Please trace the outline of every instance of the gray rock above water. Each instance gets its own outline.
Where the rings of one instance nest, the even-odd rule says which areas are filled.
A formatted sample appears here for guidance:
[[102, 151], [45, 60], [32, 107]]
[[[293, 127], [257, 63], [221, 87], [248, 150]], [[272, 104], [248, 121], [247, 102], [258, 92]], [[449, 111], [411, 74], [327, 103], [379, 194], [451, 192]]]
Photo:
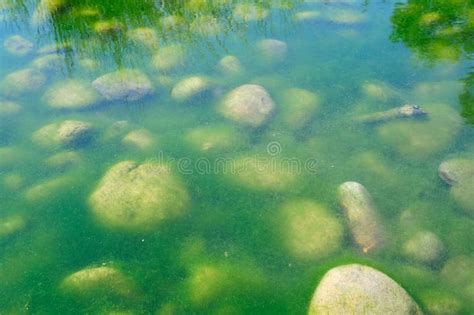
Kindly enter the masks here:
[[106, 74], [96, 79], [92, 84], [98, 92], [104, 96], [109, 101], [136, 101], [152, 94], [154, 91], [153, 85], [147, 76], [139, 70], [135, 69], [125, 69]]
[[383, 273], [371, 267], [355, 264], [336, 267], [328, 271], [320, 282], [317, 288], [310, 304], [309, 315], [355, 314], [386, 315], [408, 315], [423, 314], [416, 303], [404, 289], [392, 279]]
[[364, 186], [356, 182], [344, 182], [338, 189], [339, 204], [343, 209], [347, 218], [352, 235], [354, 240], [364, 253], [374, 250], [382, 246], [384, 242], [384, 237], [383, 228], [380, 221], [377, 210], [369, 193]]
[[32, 42], [19, 35], [15, 35], [8, 38], [4, 41], [4, 47], [10, 54], [21, 57], [30, 54], [33, 50], [34, 46]]
[[258, 127], [262, 125], [267, 121], [274, 110], [275, 105], [270, 95], [262, 86], [254, 84], [245, 84], [231, 91], [225, 98], [219, 108], [220, 113], [226, 118], [251, 127]]

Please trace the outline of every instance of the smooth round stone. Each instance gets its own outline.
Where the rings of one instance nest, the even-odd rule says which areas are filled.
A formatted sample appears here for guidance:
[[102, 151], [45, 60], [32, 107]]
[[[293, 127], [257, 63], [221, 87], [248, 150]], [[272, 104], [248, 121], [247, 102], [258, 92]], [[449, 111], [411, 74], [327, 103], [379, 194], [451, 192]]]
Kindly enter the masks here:
[[403, 244], [403, 252], [405, 256], [417, 262], [425, 264], [434, 264], [440, 261], [443, 257], [445, 250], [443, 243], [440, 240], [435, 234], [429, 231], [422, 231], [417, 233], [411, 238]]
[[136, 101], [153, 94], [154, 90], [152, 83], [146, 75], [140, 71], [135, 69], [125, 69], [103, 75], [95, 80], [92, 84], [98, 92], [104, 96], [109, 101]]
[[139, 130], [134, 130], [130, 132], [122, 139], [122, 143], [129, 146], [144, 150], [151, 148], [154, 144], [155, 143], [153, 135], [147, 130], [143, 129]]
[[96, 22], [93, 27], [93, 28], [95, 32], [103, 35], [107, 35], [117, 33], [119, 33], [123, 31], [125, 27], [123, 24], [117, 21], [111, 20], [107, 20], [109, 21], [102, 21]]
[[235, 19], [244, 21], [248, 22], [253, 21], [259, 21], [263, 20], [267, 18], [269, 14], [269, 10], [257, 4], [247, 3], [240, 3], [235, 6], [233, 11], [233, 15]]
[[29, 93], [34, 92], [38, 90], [44, 86], [46, 82], [46, 77], [40, 72], [34, 69], [24, 69], [12, 73], [6, 76], [4, 80], [3, 88], [7, 94], [20, 95], [25, 93]]
[[344, 210], [353, 238], [356, 243], [364, 253], [375, 250], [383, 246], [384, 240], [385, 239], [382, 226], [378, 214], [377, 210], [369, 193], [364, 186], [356, 182], [346, 182], [338, 187], [338, 198], [340, 206]]
[[36, 131], [33, 135], [33, 141], [43, 146], [49, 147], [54, 146], [76, 146], [84, 144], [90, 141], [94, 131], [91, 124], [85, 122], [72, 120], [67, 120], [62, 122], [49, 124]]
[[402, 156], [406, 158], [419, 159], [425, 159], [447, 148], [453, 141], [462, 125], [462, 121], [460, 118], [459, 113], [448, 105], [442, 104], [423, 104], [423, 109], [428, 112], [429, 119], [420, 121], [409, 120], [388, 122], [377, 128], [377, 134], [385, 144], [391, 147]]
[[45, 165], [52, 168], [57, 169], [63, 170], [72, 168], [73, 167], [81, 164], [82, 160], [81, 156], [78, 152], [74, 151], [64, 151], [66, 152], [61, 152], [49, 157], [45, 161]]
[[321, 99], [318, 94], [299, 88], [291, 88], [282, 92], [281, 97], [281, 112], [284, 122], [292, 128], [301, 128], [307, 124], [318, 109], [320, 107]]
[[170, 71], [182, 66], [185, 64], [185, 52], [181, 45], [170, 45], [168, 46], [160, 47], [157, 52], [153, 55], [151, 63], [153, 67], [161, 71]]
[[258, 50], [266, 60], [273, 61], [282, 61], [286, 59], [288, 47], [286, 43], [282, 41], [274, 39], [265, 39], [257, 42], [257, 48]]
[[8, 38], [4, 41], [4, 46], [5, 50], [11, 54], [16, 56], [21, 57], [25, 56], [29, 54], [33, 51], [34, 46], [32, 42], [19, 35], [15, 35]]
[[217, 66], [218, 70], [224, 74], [229, 75], [237, 75], [242, 73], [243, 71], [243, 67], [239, 59], [236, 57], [232, 55], [228, 55], [228, 56], [223, 57], [219, 62]]
[[47, 73], [48, 74], [52, 74], [56, 73], [60, 71], [63, 65], [64, 61], [62, 57], [60, 55], [56, 54], [49, 54], [37, 58], [32, 62], [31, 66], [41, 72]]
[[193, 129], [185, 135], [186, 141], [192, 148], [202, 152], [219, 152], [235, 150], [239, 149], [243, 144], [243, 140], [237, 131], [231, 127], [227, 126], [211, 126], [207, 127], [200, 127]]
[[235, 159], [229, 167], [226, 174], [233, 181], [239, 185], [252, 189], [257, 190], [284, 191], [289, 190], [298, 183], [298, 174], [290, 167], [286, 167], [282, 160], [275, 158], [252, 156], [248, 156]]
[[128, 38], [136, 42], [144, 45], [150, 48], [156, 48], [158, 47], [158, 43], [159, 41], [157, 32], [154, 29], [150, 28], [134, 28], [136, 29], [129, 30], [127, 33]]
[[451, 258], [446, 262], [441, 271], [441, 277], [448, 283], [458, 287], [466, 287], [470, 285], [474, 284], [474, 257], [462, 255]]
[[343, 236], [343, 229], [342, 225], [337, 218], [329, 213], [328, 209], [321, 205], [310, 200], [294, 200], [285, 203], [281, 208], [281, 219], [285, 244], [289, 252], [295, 257], [301, 259], [317, 259], [325, 257], [335, 252], [341, 248]]
[[60, 286], [61, 291], [65, 294], [71, 295], [79, 298], [94, 299], [101, 299], [114, 297], [117, 298], [133, 298], [136, 294], [136, 288], [134, 282], [117, 269], [109, 266], [103, 266], [99, 267], [92, 267], [83, 269], [68, 276], [63, 280]]
[[4, 217], [0, 217], [0, 241], [1, 241], [14, 235], [17, 234], [23, 230], [26, 226], [26, 222], [25, 218], [19, 215], [9, 215], [11, 216]]
[[171, 97], [176, 100], [181, 102], [188, 101], [192, 100], [202, 95], [207, 92], [209, 92], [212, 86], [211, 82], [207, 78], [199, 76], [193, 76], [182, 80], [177, 83], [173, 88], [171, 92]]
[[43, 101], [50, 107], [58, 109], [84, 109], [95, 105], [99, 100], [99, 96], [92, 86], [81, 81], [77, 80], [66, 80], [53, 86], [46, 91], [43, 97]]
[[0, 118], [13, 116], [14, 115], [18, 114], [21, 110], [22, 109], [21, 106], [14, 102], [8, 101], [0, 101]]
[[262, 125], [267, 121], [274, 110], [275, 105], [270, 95], [262, 86], [254, 84], [245, 84], [233, 90], [227, 95], [219, 108], [220, 113], [226, 118], [251, 127], [258, 127]]
[[111, 167], [100, 181], [96, 189], [90, 197], [89, 202], [93, 214], [99, 223], [111, 229], [127, 231], [155, 231], [164, 221], [181, 216], [189, 204], [189, 196], [181, 181], [171, 171], [167, 166], [157, 163], [145, 163], [141, 164], [131, 161], [123, 161]]
[[468, 180], [474, 177], [474, 160], [472, 159], [457, 158], [444, 161], [440, 164], [439, 169], [439, 175], [446, 183], [450, 185], [454, 185], [459, 184]]
[[215, 36], [222, 32], [222, 27], [217, 19], [211, 16], [203, 15], [205, 16], [200, 16], [196, 17], [192, 23], [190, 25], [190, 31], [197, 34], [204, 36]]
[[467, 179], [459, 184], [457, 184], [451, 188], [450, 192], [453, 197], [460, 207], [464, 209], [466, 213], [474, 217], [474, 177], [470, 177], [472, 178]]
[[328, 271], [320, 282], [313, 296], [308, 314], [310, 315], [329, 314], [377, 314], [381, 315], [390, 314], [396, 315], [413, 314], [422, 314], [422, 312], [417, 304], [403, 288], [392, 279], [383, 273], [371, 267], [355, 264], [336, 267]]

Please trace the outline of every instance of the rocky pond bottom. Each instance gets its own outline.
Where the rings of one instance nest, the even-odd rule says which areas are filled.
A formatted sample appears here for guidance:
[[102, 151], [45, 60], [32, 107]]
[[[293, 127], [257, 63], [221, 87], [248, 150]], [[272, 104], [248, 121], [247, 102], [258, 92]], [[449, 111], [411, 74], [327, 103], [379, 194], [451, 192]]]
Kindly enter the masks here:
[[[474, 311], [474, 130], [465, 114], [472, 96], [472, 84], [463, 78], [472, 76], [472, 58], [468, 43], [474, 22], [472, 4], [447, 1], [446, 6], [417, 4], [365, 3], [354, 1], [234, 1], [186, 1], [185, 5], [150, 2], [123, 6], [121, 1], [0, 1], [0, 137], [0, 314], [470, 314]], [[449, 19], [458, 14], [453, 26]]]

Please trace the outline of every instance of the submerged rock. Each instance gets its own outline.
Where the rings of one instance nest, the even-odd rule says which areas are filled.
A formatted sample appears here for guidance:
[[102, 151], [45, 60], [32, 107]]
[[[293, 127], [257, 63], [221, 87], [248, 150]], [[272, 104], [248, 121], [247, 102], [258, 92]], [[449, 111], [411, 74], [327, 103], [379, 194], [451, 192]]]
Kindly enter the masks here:
[[257, 47], [258, 51], [262, 54], [266, 61], [277, 62], [286, 59], [288, 47], [286, 43], [282, 41], [274, 39], [265, 39], [257, 42]]
[[63, 59], [60, 55], [56, 54], [47, 54], [47, 55], [36, 58], [32, 63], [32, 67], [44, 73], [51, 74], [52, 74], [56, 73], [60, 71], [63, 65]]
[[81, 156], [78, 152], [74, 151], [64, 151], [51, 156], [45, 160], [45, 165], [52, 168], [62, 170], [68, 169], [78, 165], [82, 162], [82, 160]]
[[457, 158], [458, 159], [453, 159], [442, 162], [439, 167], [439, 175], [447, 184], [451, 185], [450, 192], [453, 197], [460, 206], [469, 214], [474, 216], [474, 160], [469, 159]]
[[40, 203], [47, 202], [51, 203], [57, 201], [58, 198], [65, 196], [65, 192], [70, 189], [74, 187], [74, 178], [68, 176], [55, 177], [57, 178], [48, 179], [28, 189], [25, 194], [26, 200], [32, 204], [38, 205]]
[[258, 127], [264, 124], [269, 118], [275, 107], [273, 100], [268, 93], [262, 86], [254, 84], [245, 84], [231, 91], [225, 98], [219, 109], [219, 110], [223, 116], [229, 119], [251, 127]]
[[422, 231], [417, 233], [411, 238], [403, 245], [403, 252], [405, 256], [416, 261], [420, 263], [429, 264], [435, 264], [440, 261], [444, 254], [444, 245], [435, 234], [429, 231]]
[[157, 31], [151, 28], [136, 28], [131, 30], [127, 31], [127, 36], [132, 40], [138, 43], [140, 43], [150, 48], [157, 48], [159, 40], [158, 41], [158, 36]]
[[89, 200], [92, 212], [99, 223], [112, 229], [130, 231], [148, 231], [157, 229], [165, 221], [180, 216], [186, 209], [189, 203], [189, 196], [181, 181], [171, 171], [167, 166], [157, 163], [147, 163], [139, 164], [132, 161], [123, 161], [110, 168], [101, 180]]
[[314, 21], [321, 19], [322, 14], [320, 11], [314, 10], [310, 10], [312, 11], [302, 11], [295, 14], [295, 20], [299, 22]]
[[72, 120], [67, 120], [62, 122], [49, 124], [36, 131], [33, 135], [33, 141], [43, 146], [49, 147], [54, 146], [77, 146], [85, 144], [91, 140], [94, 130], [91, 124], [85, 122]]
[[105, 21], [99, 21], [94, 24], [93, 28], [95, 32], [104, 35], [113, 34], [122, 32], [125, 28], [125, 26], [120, 22], [113, 20], [109, 20]]
[[68, 276], [63, 280], [60, 286], [63, 293], [79, 298], [91, 299], [124, 298], [131, 298], [136, 296], [136, 288], [133, 281], [116, 268], [107, 266], [103, 266], [99, 267], [92, 267], [83, 269]]
[[382, 102], [386, 102], [398, 96], [399, 96], [399, 92], [397, 92], [394, 88], [383, 82], [364, 82], [361, 89], [364, 95], [370, 99]]
[[364, 253], [378, 249], [383, 245], [384, 241], [383, 228], [379, 219], [377, 210], [374, 205], [371, 196], [364, 186], [356, 182], [347, 182], [338, 187], [338, 195], [339, 203], [345, 212], [353, 238], [356, 243]]
[[200, 127], [193, 129], [185, 135], [185, 140], [195, 149], [204, 152], [217, 152], [237, 150], [242, 146], [244, 141], [239, 134], [238, 131], [228, 126], [211, 126], [207, 127]]
[[199, 76], [193, 76], [182, 80], [177, 83], [173, 88], [171, 92], [171, 97], [176, 100], [182, 102], [191, 100], [197, 97], [202, 95], [207, 92], [209, 92], [212, 86], [211, 82], [207, 78]]
[[57, 42], [50, 44], [45, 45], [41, 47], [37, 50], [37, 54], [44, 55], [53, 55], [53, 56], [66, 53], [67, 52], [72, 51], [73, 47], [72, 46], [69, 42], [65, 41], [61, 42]]
[[281, 211], [282, 224], [285, 245], [291, 254], [296, 257], [302, 259], [317, 259], [325, 257], [340, 249], [343, 237], [343, 229], [342, 225], [336, 217], [330, 214], [328, 210], [323, 206], [310, 200], [295, 200], [286, 203], [282, 206]]
[[78, 80], [65, 80], [53, 86], [46, 91], [43, 97], [44, 102], [50, 107], [60, 109], [84, 109], [95, 105], [99, 101], [99, 96], [92, 86]]
[[408, 104], [403, 106], [389, 110], [355, 117], [354, 120], [361, 123], [379, 123], [393, 120], [402, 119], [406, 119], [410, 118], [413, 119], [423, 117], [429, 114], [416, 105], [410, 105]]
[[194, 33], [196, 33], [203, 36], [215, 36], [222, 32], [222, 27], [219, 22], [215, 17], [206, 15], [202, 15], [204, 16], [199, 16], [195, 18], [193, 22], [190, 25], [190, 31]]
[[291, 88], [282, 92], [281, 99], [281, 110], [283, 119], [286, 124], [293, 128], [300, 128], [306, 125], [320, 106], [321, 100], [317, 94], [300, 88]]
[[220, 60], [217, 66], [217, 67], [223, 74], [230, 75], [237, 75], [242, 73], [243, 71], [243, 67], [239, 59], [235, 56], [231, 55], [227, 55]]
[[289, 190], [297, 184], [298, 180], [298, 175], [296, 170], [291, 167], [291, 165], [280, 159], [274, 158], [250, 156], [233, 159], [230, 165], [226, 165], [227, 169], [225, 170], [230, 179], [238, 184], [252, 189], [261, 190], [285, 191]]
[[11, 54], [16, 56], [21, 57], [25, 56], [29, 54], [33, 51], [34, 46], [32, 42], [19, 35], [15, 35], [8, 38], [4, 41], [4, 46], [5, 50]]
[[155, 68], [161, 71], [170, 71], [175, 69], [185, 64], [185, 52], [182, 46], [175, 44], [177, 45], [172, 45], [160, 47], [157, 52], [153, 55], [151, 64]]
[[446, 262], [441, 271], [441, 277], [448, 283], [457, 287], [466, 288], [474, 284], [474, 257], [463, 255], [451, 258]]
[[451, 188], [451, 193], [453, 197], [456, 201], [465, 211], [467, 213], [474, 217], [474, 177], [473, 177], [461, 183], [456, 185]]
[[24, 184], [24, 178], [21, 174], [15, 173], [9, 173], [11, 174], [6, 174], [3, 178], [3, 185], [9, 189], [12, 190], [18, 190], [22, 188]]
[[96, 79], [92, 84], [98, 92], [102, 94], [108, 101], [137, 101], [153, 93], [154, 91], [153, 85], [147, 76], [139, 70], [135, 69], [126, 69], [106, 74]]
[[378, 314], [382, 315], [389, 314], [422, 314], [422, 312], [417, 304], [403, 288], [392, 279], [383, 273], [371, 267], [355, 264], [336, 267], [328, 271], [320, 282], [315, 292], [310, 305], [309, 315], [324, 314]]
[[14, 115], [18, 114], [21, 110], [22, 109], [21, 106], [14, 102], [8, 101], [0, 101], [0, 118], [13, 116]]
[[19, 215], [11, 215], [6, 217], [0, 218], [0, 241], [4, 240], [18, 233], [23, 230], [26, 226], [26, 222], [25, 218]]
[[433, 291], [429, 291], [422, 294], [421, 299], [422, 304], [427, 313], [431, 315], [454, 315], [461, 314], [462, 304], [460, 300], [455, 296], [447, 292]]
[[4, 147], [0, 147], [0, 169], [3, 168], [9, 168], [18, 164], [18, 162], [22, 160], [25, 156], [25, 152], [24, 152], [20, 149], [17, 147], [10, 146], [6, 146]]
[[142, 130], [134, 130], [130, 132], [122, 139], [122, 143], [126, 145], [132, 146], [139, 149], [145, 150], [151, 148], [154, 144], [155, 142], [153, 136], [149, 131], [145, 129], [140, 129]]
[[338, 9], [333, 9], [326, 11], [325, 17], [328, 21], [339, 24], [358, 24], [365, 21], [366, 17], [366, 14], [354, 10]]
[[239, 3], [235, 5], [233, 12], [234, 19], [241, 20], [246, 22], [253, 21], [259, 21], [263, 20], [267, 18], [269, 14], [269, 10], [260, 5], [256, 3], [255, 4], [251, 3]]
[[6, 76], [3, 83], [2, 87], [7, 95], [21, 95], [25, 93], [29, 93], [37, 91], [45, 85], [46, 81], [46, 77], [40, 72], [36, 70], [32, 69], [24, 69], [12, 73]]
[[51, 19], [53, 14], [54, 14], [63, 8], [67, 5], [67, 0], [40, 0], [32, 15], [31, 14], [30, 22], [32, 26], [37, 27], [42, 25]]

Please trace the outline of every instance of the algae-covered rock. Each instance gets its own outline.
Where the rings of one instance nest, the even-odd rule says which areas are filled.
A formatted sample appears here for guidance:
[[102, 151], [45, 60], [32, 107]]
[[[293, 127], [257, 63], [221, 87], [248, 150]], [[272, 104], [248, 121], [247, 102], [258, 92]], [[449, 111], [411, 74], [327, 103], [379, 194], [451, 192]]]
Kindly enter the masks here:
[[465, 182], [470, 179], [474, 177], [474, 159], [460, 158], [454, 158], [442, 162], [439, 167], [439, 175], [447, 184], [452, 185], [456, 185]]
[[122, 32], [125, 28], [125, 27], [122, 23], [115, 20], [103, 20], [105, 21], [100, 21], [96, 22], [93, 26], [93, 28], [95, 32], [100, 34], [105, 35], [113, 34]]
[[407, 241], [403, 246], [403, 251], [404, 255], [411, 259], [420, 263], [427, 264], [429, 265], [438, 263], [443, 257], [445, 249], [443, 244], [439, 238], [433, 233], [429, 231], [420, 231]]
[[264, 124], [268, 120], [274, 109], [275, 105], [270, 95], [262, 86], [254, 84], [245, 84], [233, 90], [227, 95], [219, 108], [220, 113], [226, 118], [251, 127], [258, 127]]
[[21, 174], [15, 173], [10, 173], [5, 175], [2, 179], [3, 185], [8, 189], [16, 191], [22, 188], [24, 184], [24, 178]]
[[83, 109], [88, 108], [96, 104], [99, 100], [99, 96], [98, 94], [91, 85], [81, 81], [72, 79], [70, 80], [63, 81], [53, 86], [46, 91], [43, 97], [44, 102], [50, 107], [58, 109]]
[[20, 215], [17, 215], [13, 214], [15, 215], [10, 215], [6, 217], [1, 217], [0, 220], [0, 241], [4, 240], [22, 231], [26, 226], [26, 221], [24, 217]]
[[67, 41], [59, 41], [51, 44], [47, 44], [41, 47], [37, 50], [37, 54], [42, 55], [50, 55], [57, 56], [64, 53], [72, 51], [73, 48], [71, 44]]
[[153, 136], [148, 130], [144, 129], [139, 129], [141, 130], [134, 130], [130, 132], [122, 139], [122, 143], [126, 145], [134, 147], [143, 150], [151, 148], [154, 145], [155, 141]]
[[33, 141], [45, 147], [62, 146], [78, 146], [86, 144], [90, 141], [93, 135], [94, 131], [91, 124], [85, 122], [73, 120], [67, 120], [62, 122], [54, 123], [47, 125], [36, 131], [33, 135]]
[[37, 91], [45, 85], [46, 81], [46, 77], [40, 72], [34, 69], [24, 69], [9, 74], [5, 78], [2, 85], [2, 89], [4, 90], [7, 95], [14, 95], [12, 96], [20, 95]]
[[219, 20], [212, 16], [208, 15], [204, 15], [196, 17], [190, 25], [190, 31], [194, 33], [196, 33], [203, 36], [215, 36], [222, 32], [222, 27], [219, 22]]
[[47, 158], [44, 163], [47, 166], [59, 170], [65, 170], [80, 165], [82, 161], [81, 154], [76, 151], [65, 151], [53, 155]]
[[242, 146], [244, 142], [238, 131], [231, 127], [223, 125], [224, 126], [214, 126], [200, 127], [193, 129], [186, 134], [185, 138], [187, 143], [194, 149], [204, 152], [217, 152], [237, 150]]
[[92, 267], [86, 268], [71, 274], [64, 279], [61, 283], [60, 288], [63, 293], [77, 298], [91, 300], [113, 298], [132, 298], [136, 296], [136, 287], [133, 280], [124, 275], [121, 271], [113, 267], [107, 266], [101, 266], [99, 267]]
[[377, 129], [378, 136], [388, 145], [395, 149], [400, 155], [411, 158], [422, 159], [427, 158], [449, 146], [461, 127], [462, 123], [458, 113], [448, 105], [436, 104], [427, 104], [422, 106], [429, 114], [429, 119], [421, 121], [398, 121], [388, 122]]
[[234, 182], [242, 186], [257, 190], [284, 191], [296, 186], [298, 181], [298, 175], [296, 170], [283, 160], [277, 158], [273, 158], [253, 156], [247, 156], [238, 158], [232, 161], [226, 174]]
[[108, 101], [136, 101], [152, 94], [154, 91], [153, 85], [147, 76], [139, 70], [135, 69], [126, 69], [106, 74], [96, 79], [92, 84], [98, 92], [104, 96]]
[[10, 101], [0, 101], [0, 118], [9, 117], [10, 117], [19, 113], [21, 110], [22, 109], [20, 105], [14, 102]]
[[181, 45], [175, 44], [174, 45], [164, 46], [159, 48], [157, 52], [153, 55], [151, 63], [153, 67], [161, 71], [169, 71], [177, 68], [184, 65], [186, 57], [185, 55], [185, 51]]
[[371, 267], [355, 264], [336, 267], [328, 271], [321, 280], [315, 292], [310, 305], [308, 315], [325, 314], [372, 314], [376, 315], [397, 314], [401, 315], [408, 314], [422, 314], [420, 308], [407, 292], [397, 283], [392, 279], [383, 273]]
[[47, 54], [47, 55], [36, 58], [31, 64], [32, 67], [43, 73], [50, 74], [54, 74], [60, 71], [63, 65], [63, 59], [60, 55], [56, 54]]
[[171, 92], [171, 97], [176, 100], [181, 102], [188, 101], [192, 100], [202, 95], [207, 92], [209, 92], [212, 87], [210, 80], [204, 77], [200, 76], [193, 76], [184, 79], [178, 82], [173, 88]]
[[67, 0], [40, 0], [32, 15], [31, 14], [30, 22], [32, 26], [37, 27], [42, 25], [49, 21], [55, 13], [64, 8], [67, 4]]
[[378, 101], [385, 102], [400, 95], [394, 88], [383, 82], [367, 81], [363, 83], [361, 88], [364, 95], [369, 98]]
[[127, 31], [127, 36], [132, 40], [136, 42], [144, 45], [150, 48], [154, 48], [158, 47], [158, 43], [159, 41], [157, 31], [151, 28], [136, 28], [131, 30]]
[[243, 67], [239, 59], [235, 56], [231, 55], [227, 55], [220, 60], [217, 66], [217, 67], [223, 74], [230, 75], [237, 75], [242, 73], [243, 71]]
[[233, 13], [234, 19], [241, 20], [246, 22], [253, 21], [259, 21], [263, 20], [267, 18], [269, 14], [269, 10], [261, 5], [257, 3], [238, 3], [234, 8]]
[[325, 257], [335, 252], [340, 249], [343, 237], [343, 227], [339, 220], [334, 216], [323, 206], [310, 200], [295, 200], [284, 203], [281, 209], [281, 227], [283, 230], [284, 242], [289, 252], [295, 257], [301, 259], [317, 259]]
[[6, 146], [4, 147], [0, 147], [0, 169], [3, 168], [8, 168], [14, 166], [25, 157], [24, 152], [20, 149], [16, 147], [10, 146]]
[[428, 315], [454, 315], [461, 314], [462, 303], [457, 297], [447, 292], [435, 291], [424, 292], [421, 296], [421, 302]]
[[25, 56], [29, 54], [33, 51], [34, 46], [32, 42], [19, 35], [15, 35], [8, 38], [4, 41], [4, 47], [6, 51], [15, 56], [21, 57]]
[[48, 179], [30, 188], [26, 191], [25, 196], [26, 200], [32, 204], [38, 205], [38, 203], [49, 202], [53, 202], [59, 198], [65, 196], [65, 192], [74, 188], [74, 179], [69, 175]]
[[457, 287], [467, 287], [470, 285], [474, 284], [474, 257], [465, 255], [452, 257], [446, 262], [441, 271], [441, 277], [448, 283]]
[[310, 10], [306, 11], [303, 11], [296, 13], [294, 19], [299, 22], [314, 21], [321, 19], [322, 15], [321, 11], [315, 10]]
[[474, 217], [474, 177], [472, 177], [452, 187], [450, 191], [452, 196], [456, 201], [465, 211], [467, 213]]
[[189, 196], [181, 181], [171, 171], [167, 166], [152, 162], [140, 164], [132, 161], [125, 161], [112, 166], [101, 180], [89, 199], [92, 212], [99, 223], [111, 229], [130, 231], [146, 231], [155, 230], [165, 221], [182, 215], [189, 203]]
[[282, 61], [286, 59], [288, 47], [286, 43], [282, 41], [274, 39], [264, 39], [257, 42], [257, 48], [266, 61], [275, 62]]
[[364, 186], [356, 182], [344, 182], [338, 189], [338, 195], [339, 203], [345, 213], [353, 238], [356, 243], [364, 253], [380, 248], [384, 242], [384, 238], [383, 227], [379, 218], [378, 212], [369, 193]]
[[307, 124], [318, 109], [320, 105], [321, 101], [320, 97], [315, 93], [299, 88], [292, 88], [283, 91], [281, 95], [281, 114], [284, 121], [287, 125], [293, 128], [300, 128]]

